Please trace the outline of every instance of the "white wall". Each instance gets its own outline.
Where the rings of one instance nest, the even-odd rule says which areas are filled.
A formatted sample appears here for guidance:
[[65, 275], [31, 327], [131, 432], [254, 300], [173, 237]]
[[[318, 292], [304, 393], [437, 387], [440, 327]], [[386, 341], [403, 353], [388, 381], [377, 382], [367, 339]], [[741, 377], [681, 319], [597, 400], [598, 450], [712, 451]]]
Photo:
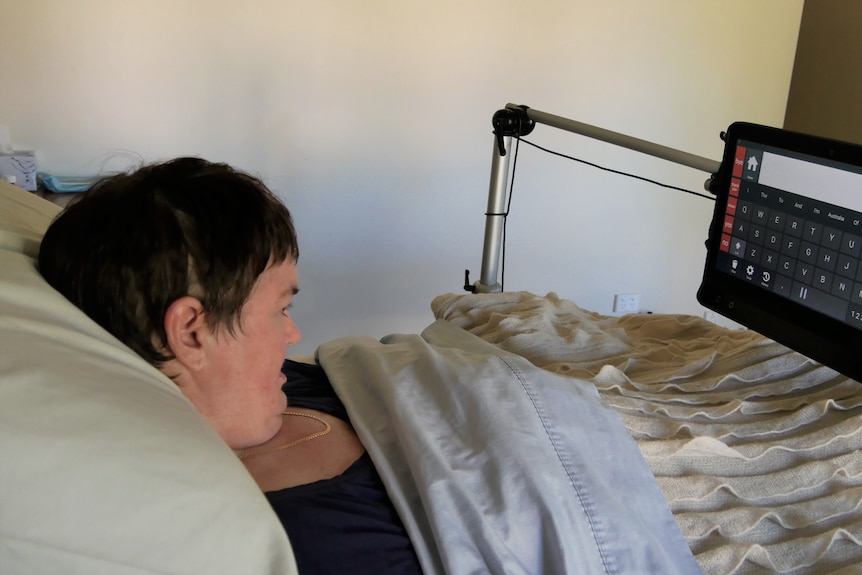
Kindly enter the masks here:
[[[305, 335], [297, 353], [308, 353], [323, 341], [342, 335], [418, 331], [432, 320], [428, 304], [436, 294], [461, 290], [465, 267], [478, 279], [492, 144], [490, 116], [510, 101], [718, 159], [723, 149], [717, 134], [735, 119], [782, 125], [803, 0], [537, 0], [533, 1], [275, 0], [5, 0], [0, 5], [0, 125], [9, 127], [17, 145], [37, 148], [41, 169], [62, 175], [85, 174], [122, 167], [137, 157], [149, 161], [185, 154], [226, 161], [259, 174], [282, 196], [296, 217], [301, 240], [300, 284], [294, 315]], [[695, 299], [712, 203], [545, 156], [522, 145], [509, 232], [506, 288], [557, 293], [593, 310], [610, 313], [614, 292], [639, 291], [643, 308], [657, 312], [702, 312]], [[705, 174], [541, 126], [529, 138], [559, 151], [692, 189], [701, 189]]]

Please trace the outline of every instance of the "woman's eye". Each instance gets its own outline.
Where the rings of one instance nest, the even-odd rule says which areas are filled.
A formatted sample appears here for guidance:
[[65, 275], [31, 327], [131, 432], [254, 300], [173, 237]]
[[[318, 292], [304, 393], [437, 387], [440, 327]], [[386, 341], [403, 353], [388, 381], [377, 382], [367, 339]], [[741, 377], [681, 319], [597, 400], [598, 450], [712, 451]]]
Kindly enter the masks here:
[[292, 310], [293, 305], [292, 303], [288, 305], [284, 307], [283, 307], [281, 311], [283, 315], [289, 315], [291, 308]]

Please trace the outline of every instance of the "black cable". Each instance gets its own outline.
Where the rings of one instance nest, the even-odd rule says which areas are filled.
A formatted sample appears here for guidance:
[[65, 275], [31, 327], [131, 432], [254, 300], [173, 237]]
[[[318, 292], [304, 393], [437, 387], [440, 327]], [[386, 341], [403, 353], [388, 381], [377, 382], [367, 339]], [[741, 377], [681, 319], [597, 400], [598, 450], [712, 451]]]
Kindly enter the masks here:
[[503, 215], [502, 245], [501, 248], [501, 266], [500, 281], [501, 291], [505, 291], [505, 284], [506, 240], [508, 216], [510, 212], [513, 194], [516, 170], [517, 169], [519, 146], [521, 138], [516, 138], [516, 142], [515, 147], [512, 166], [512, 173], [509, 184], [509, 189], [506, 209]]
[[546, 153], [560, 157], [605, 171], [639, 180], [665, 188], [682, 192], [706, 199], [715, 202], [715, 197], [702, 193], [696, 192], [683, 188], [663, 183], [641, 176], [606, 167], [545, 148], [539, 145], [519, 137], [515, 136], [516, 141], [513, 159], [511, 178], [509, 182], [509, 188], [506, 209], [504, 213], [500, 214], [486, 213], [486, 215], [503, 216], [503, 222], [501, 256], [501, 265], [500, 282], [501, 290], [505, 292], [505, 275], [507, 222], [510, 211], [514, 188], [515, 176], [517, 168], [519, 147], [521, 141]]
[[644, 181], [658, 186], [682, 192], [707, 199], [711, 201], [715, 201], [714, 197], [706, 194], [667, 184], [662, 183], [645, 177], [618, 170], [605, 167], [597, 164], [548, 149], [524, 139], [518, 138], [518, 140], [547, 153], [587, 165], [591, 167], [612, 173]]

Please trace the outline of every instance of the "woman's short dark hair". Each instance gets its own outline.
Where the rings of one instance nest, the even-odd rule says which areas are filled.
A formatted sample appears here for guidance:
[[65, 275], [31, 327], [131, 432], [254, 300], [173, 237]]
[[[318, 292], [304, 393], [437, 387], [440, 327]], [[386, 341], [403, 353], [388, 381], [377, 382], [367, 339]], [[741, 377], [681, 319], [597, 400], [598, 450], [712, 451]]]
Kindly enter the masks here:
[[225, 326], [232, 331], [236, 329], [241, 310], [260, 274], [270, 265], [299, 258], [298, 245], [290, 213], [280, 200], [257, 178], [228, 166], [195, 158], [184, 158], [145, 166], [130, 173], [115, 175], [98, 182], [56, 218], [42, 239], [38, 268], [48, 282], [81, 310], [155, 366], [172, 358], [165, 346], [167, 339], [163, 322], [169, 306], [179, 298], [191, 294], [202, 302], [209, 327]]

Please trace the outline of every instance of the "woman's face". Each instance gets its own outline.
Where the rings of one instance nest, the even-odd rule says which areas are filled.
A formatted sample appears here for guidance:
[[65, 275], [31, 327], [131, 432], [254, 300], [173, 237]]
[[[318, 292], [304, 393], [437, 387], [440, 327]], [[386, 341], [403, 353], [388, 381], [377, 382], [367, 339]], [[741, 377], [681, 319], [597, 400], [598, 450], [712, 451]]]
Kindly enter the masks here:
[[259, 277], [241, 311], [240, 318], [231, 333], [224, 325], [216, 329], [214, 344], [208, 351], [207, 373], [203, 377], [204, 397], [195, 402], [197, 408], [232, 448], [239, 449], [261, 444], [273, 437], [282, 425], [282, 413], [286, 407], [286, 398], [280, 388], [286, 380], [281, 371], [287, 348], [300, 340], [301, 334], [291, 318], [288, 309], [299, 287], [295, 262], [288, 260], [279, 264], [270, 265]]

